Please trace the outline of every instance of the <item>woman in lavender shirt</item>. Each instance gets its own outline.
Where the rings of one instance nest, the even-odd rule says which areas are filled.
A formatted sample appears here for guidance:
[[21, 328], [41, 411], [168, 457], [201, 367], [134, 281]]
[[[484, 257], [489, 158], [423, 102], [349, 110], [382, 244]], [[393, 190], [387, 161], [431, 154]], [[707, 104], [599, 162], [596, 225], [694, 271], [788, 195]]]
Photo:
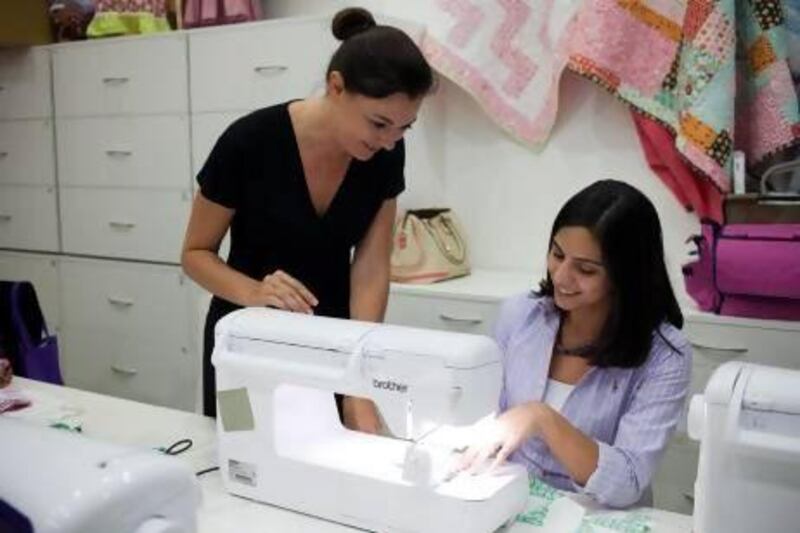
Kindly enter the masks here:
[[596, 182], [570, 199], [557, 215], [551, 232], [546, 275], [538, 292], [513, 298], [504, 303], [493, 335], [503, 351], [504, 379], [499, 405], [501, 413], [465, 456], [463, 465], [475, 471], [494, 455], [493, 467], [507, 459], [525, 465], [530, 473], [559, 488], [585, 493], [604, 505], [623, 508], [639, 502], [647, 491], [669, 439], [676, 426], [689, 385], [692, 351], [680, 330], [684, 321], [671, 287], [664, 261], [661, 229], [656, 209], [642, 193], [627, 184], [609, 180]]

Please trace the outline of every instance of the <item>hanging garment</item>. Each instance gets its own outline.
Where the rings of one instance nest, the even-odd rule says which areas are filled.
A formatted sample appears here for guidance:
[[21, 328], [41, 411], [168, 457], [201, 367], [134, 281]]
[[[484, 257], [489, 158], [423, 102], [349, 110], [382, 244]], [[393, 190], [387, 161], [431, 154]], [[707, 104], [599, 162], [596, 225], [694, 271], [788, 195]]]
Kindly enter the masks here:
[[183, 26], [188, 28], [236, 23], [258, 20], [262, 18], [261, 7], [259, 0], [187, 0], [184, 6]]
[[171, 29], [167, 17], [167, 0], [96, 0], [96, 12], [87, 30], [87, 36], [92, 37], [100, 37], [133, 34], [147, 34], [167, 31]]
[[723, 223], [723, 194], [705, 177], [693, 171], [676, 147], [674, 136], [666, 127], [652, 119], [632, 110], [632, 115], [638, 136], [647, 161], [651, 169], [673, 193], [680, 203], [689, 211], [695, 212], [701, 220], [708, 219], [719, 223]]

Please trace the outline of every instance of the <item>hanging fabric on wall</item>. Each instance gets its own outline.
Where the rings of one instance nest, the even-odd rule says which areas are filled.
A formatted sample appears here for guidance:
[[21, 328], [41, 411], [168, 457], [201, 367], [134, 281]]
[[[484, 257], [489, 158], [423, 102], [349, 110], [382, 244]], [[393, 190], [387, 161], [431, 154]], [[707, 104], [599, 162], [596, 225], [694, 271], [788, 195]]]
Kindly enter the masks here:
[[709, 219], [721, 224], [723, 220], [723, 194], [713, 185], [709, 179], [692, 170], [676, 147], [674, 136], [666, 127], [652, 119], [636, 112], [631, 112], [639, 139], [647, 161], [651, 169], [673, 193], [684, 208], [695, 213], [702, 220]]
[[87, 36], [92, 38], [133, 34], [146, 34], [167, 31], [171, 29], [167, 17], [167, 0], [95, 0], [96, 6], [95, 14], [87, 30]]
[[436, 68], [472, 94], [492, 117], [521, 141], [536, 146], [545, 141], [554, 124], [559, 78], [564, 66], [591, 79], [640, 112], [657, 119], [673, 133], [677, 150], [722, 192], [730, 190], [733, 144], [744, 151], [750, 165], [800, 142], [800, 112], [787, 58], [787, 27], [781, 0], [593, 0], [557, 2], [553, 0], [436, 0], [421, 47]]
[[431, 64], [440, 72], [471, 94], [484, 109], [497, 123], [522, 142], [535, 147], [545, 142], [554, 124], [558, 105], [558, 81], [568, 61], [566, 53], [571, 21], [575, 11], [581, 4], [581, 0], [436, 0], [431, 6], [421, 47]]
[[188, 28], [236, 23], [258, 20], [262, 18], [261, 5], [258, 0], [186, 0], [184, 7], [184, 15], [183, 20], [184, 26]]

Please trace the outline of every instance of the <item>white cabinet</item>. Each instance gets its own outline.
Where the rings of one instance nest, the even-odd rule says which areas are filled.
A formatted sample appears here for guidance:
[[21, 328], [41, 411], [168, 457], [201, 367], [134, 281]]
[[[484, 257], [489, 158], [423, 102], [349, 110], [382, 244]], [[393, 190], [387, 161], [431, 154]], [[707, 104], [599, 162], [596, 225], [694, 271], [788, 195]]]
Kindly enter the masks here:
[[55, 186], [55, 168], [53, 134], [53, 127], [51, 119], [33, 119], [29, 120], [14, 120], [0, 121], [0, 184], [35, 185]]
[[0, 248], [5, 248], [40, 251], [58, 251], [58, 243], [57, 210], [55, 186], [0, 185]]
[[491, 331], [502, 301], [530, 289], [537, 277], [523, 272], [498, 272], [477, 270], [469, 276], [428, 285], [392, 284], [385, 321], [389, 323], [420, 327], [489, 335]]
[[52, 114], [50, 72], [50, 51], [45, 47], [16, 48], [0, 49], [0, 120], [13, 119], [46, 118]]
[[180, 262], [181, 246], [191, 206], [191, 193], [187, 190], [167, 190], [163, 191], [130, 189], [66, 188], [61, 191], [61, 218], [64, 250], [73, 253], [86, 255], [156, 261], [176, 264]]
[[108, 115], [185, 113], [188, 109], [188, 98], [185, 35], [172, 34], [64, 44], [53, 46], [53, 72], [56, 117]]
[[0, 248], [58, 252], [57, 202], [55, 187], [55, 169], [50, 82], [50, 56], [47, 47], [0, 50]]
[[51, 332], [59, 330], [61, 324], [59, 286], [58, 255], [34, 254], [2, 251], [0, 255], [0, 280], [7, 281], [28, 281], [33, 284], [47, 325]]
[[65, 253], [177, 264], [191, 203], [190, 147], [187, 51], [185, 33], [57, 45], [53, 50], [54, 84], [62, 242]]
[[61, 279], [63, 316], [62, 343], [65, 355], [62, 360], [64, 379], [68, 385], [103, 393], [186, 410], [194, 409], [200, 364], [191, 286], [178, 267], [149, 265], [126, 262], [64, 258], [61, 263]]
[[304, 20], [270, 21], [254, 25], [193, 31], [189, 33], [190, 88], [193, 113], [255, 109], [293, 98], [304, 98], [323, 88], [327, 61], [337, 44], [329, 29], [329, 19], [304, 19]]
[[190, 183], [189, 138], [189, 118], [185, 115], [178, 115], [83, 118], [59, 119], [57, 126], [59, 173], [59, 183], [63, 186], [84, 186], [117, 188], [186, 189]]

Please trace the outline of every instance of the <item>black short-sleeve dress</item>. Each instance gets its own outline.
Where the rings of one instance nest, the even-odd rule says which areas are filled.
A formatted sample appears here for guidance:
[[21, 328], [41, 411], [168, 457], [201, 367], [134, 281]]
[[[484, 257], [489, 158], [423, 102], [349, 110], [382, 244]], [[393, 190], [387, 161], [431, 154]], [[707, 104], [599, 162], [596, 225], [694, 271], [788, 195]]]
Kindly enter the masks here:
[[[365, 235], [383, 202], [397, 196], [404, 188], [404, 146], [402, 140], [390, 151], [379, 150], [369, 161], [352, 160], [344, 179], [325, 213], [318, 215], [311, 201], [288, 108], [289, 102], [259, 110], [237, 120], [221, 135], [197, 177], [201, 193], [206, 199], [235, 210], [230, 229], [230, 248], [227, 265], [257, 280], [280, 269], [302, 282], [320, 300], [314, 314], [349, 319], [350, 269], [352, 249]], [[216, 413], [214, 370], [210, 362], [214, 341], [214, 328], [218, 319], [241, 306], [214, 296], [205, 322], [203, 364], [204, 412], [211, 417]]]

